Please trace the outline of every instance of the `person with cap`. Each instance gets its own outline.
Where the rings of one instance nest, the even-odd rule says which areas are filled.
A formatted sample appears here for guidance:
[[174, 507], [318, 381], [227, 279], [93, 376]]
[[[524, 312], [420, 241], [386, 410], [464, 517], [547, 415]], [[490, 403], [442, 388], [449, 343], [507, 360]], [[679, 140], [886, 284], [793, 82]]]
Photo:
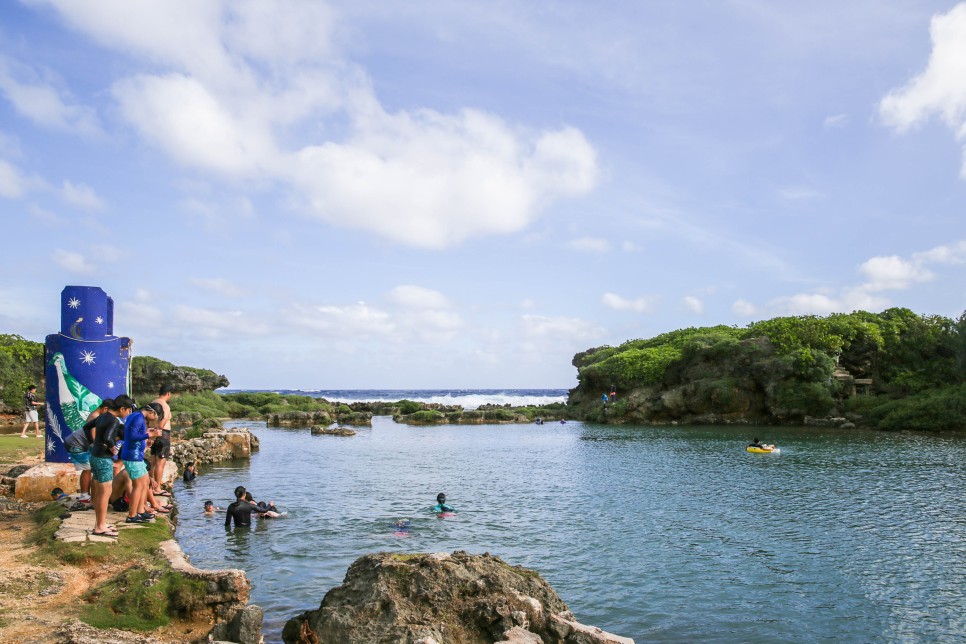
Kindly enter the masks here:
[[146, 438], [160, 435], [161, 429], [149, 428], [146, 423], [157, 420], [160, 410], [150, 404], [136, 410], [134, 400], [127, 396], [120, 396], [114, 400], [120, 416], [124, 421], [124, 434], [121, 452], [121, 459], [132, 483], [132, 490], [129, 502], [128, 518], [124, 519], [126, 523], [147, 523], [154, 519], [155, 515], [146, 511], [147, 498], [150, 485], [144, 461], [144, 454]]
[[431, 512], [436, 514], [449, 513], [454, 513], [457, 511], [451, 506], [446, 503], [446, 497], [445, 493], [439, 493], [437, 496], [437, 504], [431, 508]]

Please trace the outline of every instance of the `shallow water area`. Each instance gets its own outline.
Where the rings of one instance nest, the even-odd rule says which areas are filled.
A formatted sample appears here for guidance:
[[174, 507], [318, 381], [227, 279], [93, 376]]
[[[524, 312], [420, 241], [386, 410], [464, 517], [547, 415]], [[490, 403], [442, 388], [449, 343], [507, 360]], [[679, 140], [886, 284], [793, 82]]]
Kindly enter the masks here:
[[[375, 551], [494, 553], [508, 562], [535, 569], [553, 586], [582, 622], [646, 642], [799, 642], [834, 638], [852, 641], [961, 641], [966, 635], [966, 437], [803, 428], [623, 427], [580, 424], [416, 427], [395, 424], [390, 418], [374, 418], [372, 428], [359, 428], [355, 437], [311, 436], [308, 429], [266, 428], [263, 423], [228, 423], [253, 428], [262, 444], [252, 459], [205, 470], [193, 484], [178, 483], [179, 541], [196, 566], [244, 568], [253, 582], [252, 601], [265, 609], [266, 641], [279, 641], [283, 622], [304, 610], [317, 608], [326, 591], [340, 584], [351, 561]], [[205, 498], [225, 509], [237, 484], [246, 485], [257, 500], [274, 500], [288, 516], [254, 521], [251, 529], [224, 530], [224, 511], [206, 517], [201, 511]], [[754, 433], [781, 447], [781, 454], [749, 454], [743, 449]], [[428, 512], [441, 490], [459, 513], [441, 520]], [[409, 520], [407, 532], [394, 523]]]

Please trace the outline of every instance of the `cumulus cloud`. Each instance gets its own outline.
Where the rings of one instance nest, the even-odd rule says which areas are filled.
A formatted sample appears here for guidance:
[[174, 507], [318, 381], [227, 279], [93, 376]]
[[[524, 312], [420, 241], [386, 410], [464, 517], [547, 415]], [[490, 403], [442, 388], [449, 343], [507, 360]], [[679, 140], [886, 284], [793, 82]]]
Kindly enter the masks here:
[[838, 128], [844, 127], [849, 123], [850, 119], [849, 115], [844, 113], [838, 113], [840, 114], [830, 115], [825, 118], [823, 122], [823, 127], [827, 129]]
[[62, 198], [68, 203], [81, 208], [89, 210], [98, 210], [102, 209], [104, 205], [103, 201], [96, 193], [93, 188], [82, 183], [75, 184], [69, 181], [65, 180], [61, 191]]
[[[855, 310], [880, 310], [889, 306], [891, 302], [884, 293], [891, 291], [907, 290], [918, 284], [934, 280], [939, 276], [929, 266], [956, 265], [966, 263], [966, 240], [960, 240], [950, 244], [938, 246], [926, 251], [914, 253], [908, 258], [895, 255], [873, 257], [860, 264], [857, 270], [867, 281], [832, 292], [801, 293], [772, 299], [764, 308], [770, 314], [796, 315], [815, 314], [824, 315], [835, 312], [847, 312]], [[740, 299], [733, 306], [734, 312], [740, 315], [753, 315], [757, 313], [756, 307]]]
[[449, 308], [451, 304], [446, 296], [437, 291], [413, 285], [402, 285], [393, 289], [389, 295], [389, 299], [398, 306], [416, 309], [444, 309]]
[[59, 266], [71, 272], [79, 274], [89, 274], [94, 272], [94, 266], [83, 254], [71, 251], [60, 249], [56, 249], [51, 257]]
[[18, 199], [24, 196], [28, 193], [36, 189], [44, 187], [44, 181], [38, 177], [25, 175], [19, 168], [0, 158], [0, 196], [11, 199]]
[[190, 278], [189, 282], [194, 285], [226, 297], [233, 298], [237, 298], [246, 294], [246, 290], [230, 280], [223, 278]]
[[758, 314], [758, 309], [754, 304], [743, 299], [738, 299], [732, 305], [732, 311], [738, 315], [745, 317], [750, 317]]
[[524, 336], [533, 339], [545, 339], [570, 343], [594, 341], [603, 335], [603, 329], [596, 324], [579, 318], [542, 316], [533, 314], [526, 314], [521, 316]]
[[271, 326], [259, 318], [238, 310], [221, 310], [179, 305], [174, 308], [173, 315], [173, 321], [201, 337], [211, 339], [220, 338], [224, 336], [262, 336], [271, 333]]
[[473, 237], [518, 232], [533, 222], [550, 202], [590, 192], [598, 181], [597, 153], [580, 131], [568, 125], [545, 129], [507, 123], [497, 115], [469, 108], [446, 114], [426, 108], [388, 112], [380, 103], [364, 70], [340, 58], [334, 43], [335, 17], [322, 3], [241, 1], [129, 3], [118, 0], [93, 0], [82, 5], [66, 0], [35, 0], [55, 7], [70, 25], [108, 47], [150, 61], [158, 71], [118, 79], [110, 89], [122, 116], [143, 138], [179, 163], [230, 179], [257, 179], [293, 188], [296, 203], [308, 213], [335, 226], [359, 229], [406, 245], [435, 249], [450, 247]]
[[869, 281], [865, 284], [865, 288], [870, 291], [895, 290], [907, 289], [913, 284], [932, 280], [936, 275], [924, 267], [920, 261], [908, 260], [895, 255], [874, 257], [866, 261], [859, 267], [859, 271], [867, 277]]
[[[912, 79], [905, 86], [890, 91], [880, 102], [880, 113], [885, 123], [902, 132], [920, 124], [934, 115], [938, 115], [953, 131], [958, 140], [966, 145], [966, 3], [959, 3], [947, 13], [935, 15], [931, 22], [930, 33], [933, 47], [926, 69]], [[966, 179], [966, 160], [964, 160], [960, 175]]]
[[692, 296], [686, 296], [681, 300], [685, 310], [698, 315], [702, 315], [704, 312], [704, 303], [699, 298]]
[[296, 327], [332, 338], [352, 337], [359, 339], [390, 336], [396, 328], [388, 313], [370, 306], [363, 302], [358, 302], [347, 306], [293, 304], [285, 316], [289, 323]]
[[568, 244], [569, 248], [580, 251], [604, 253], [610, 251], [610, 243], [605, 239], [589, 237], [582, 237], [571, 240]]
[[100, 129], [94, 110], [74, 104], [70, 97], [42, 79], [37, 78], [38, 74], [29, 67], [8, 57], [0, 56], [0, 91], [19, 114], [42, 126], [58, 130], [71, 131], [87, 135], [99, 133]]
[[602, 297], [602, 303], [609, 308], [619, 311], [632, 311], [641, 313], [645, 313], [653, 311], [656, 302], [654, 297], [640, 297], [633, 299], [625, 298], [615, 293], [607, 292]]

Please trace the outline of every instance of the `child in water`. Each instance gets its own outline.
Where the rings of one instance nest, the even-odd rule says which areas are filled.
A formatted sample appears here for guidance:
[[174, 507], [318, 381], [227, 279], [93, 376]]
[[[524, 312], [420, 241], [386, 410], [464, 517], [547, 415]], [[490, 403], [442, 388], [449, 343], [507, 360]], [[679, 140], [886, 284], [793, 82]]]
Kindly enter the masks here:
[[206, 500], [204, 503], [204, 514], [209, 515], [213, 515], [216, 511], [220, 511], [221, 509], [220, 507], [216, 507], [211, 500]]
[[453, 507], [446, 504], [446, 495], [440, 492], [437, 496], [437, 504], [431, 508], [431, 512], [436, 514], [449, 513], [456, 513], [456, 511]]

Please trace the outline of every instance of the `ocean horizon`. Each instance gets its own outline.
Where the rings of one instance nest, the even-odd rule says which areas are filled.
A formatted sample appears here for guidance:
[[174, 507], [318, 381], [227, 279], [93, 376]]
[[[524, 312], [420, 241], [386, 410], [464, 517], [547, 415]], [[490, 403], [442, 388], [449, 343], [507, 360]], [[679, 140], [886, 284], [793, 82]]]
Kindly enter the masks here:
[[286, 395], [301, 395], [325, 399], [329, 401], [348, 404], [360, 402], [396, 402], [400, 400], [410, 400], [426, 404], [458, 405], [467, 410], [474, 410], [485, 404], [518, 406], [541, 405], [567, 402], [569, 389], [563, 388], [541, 388], [523, 389], [509, 388], [475, 389], [314, 389], [237, 389], [227, 388], [216, 391], [223, 394], [244, 393], [274, 393]]

